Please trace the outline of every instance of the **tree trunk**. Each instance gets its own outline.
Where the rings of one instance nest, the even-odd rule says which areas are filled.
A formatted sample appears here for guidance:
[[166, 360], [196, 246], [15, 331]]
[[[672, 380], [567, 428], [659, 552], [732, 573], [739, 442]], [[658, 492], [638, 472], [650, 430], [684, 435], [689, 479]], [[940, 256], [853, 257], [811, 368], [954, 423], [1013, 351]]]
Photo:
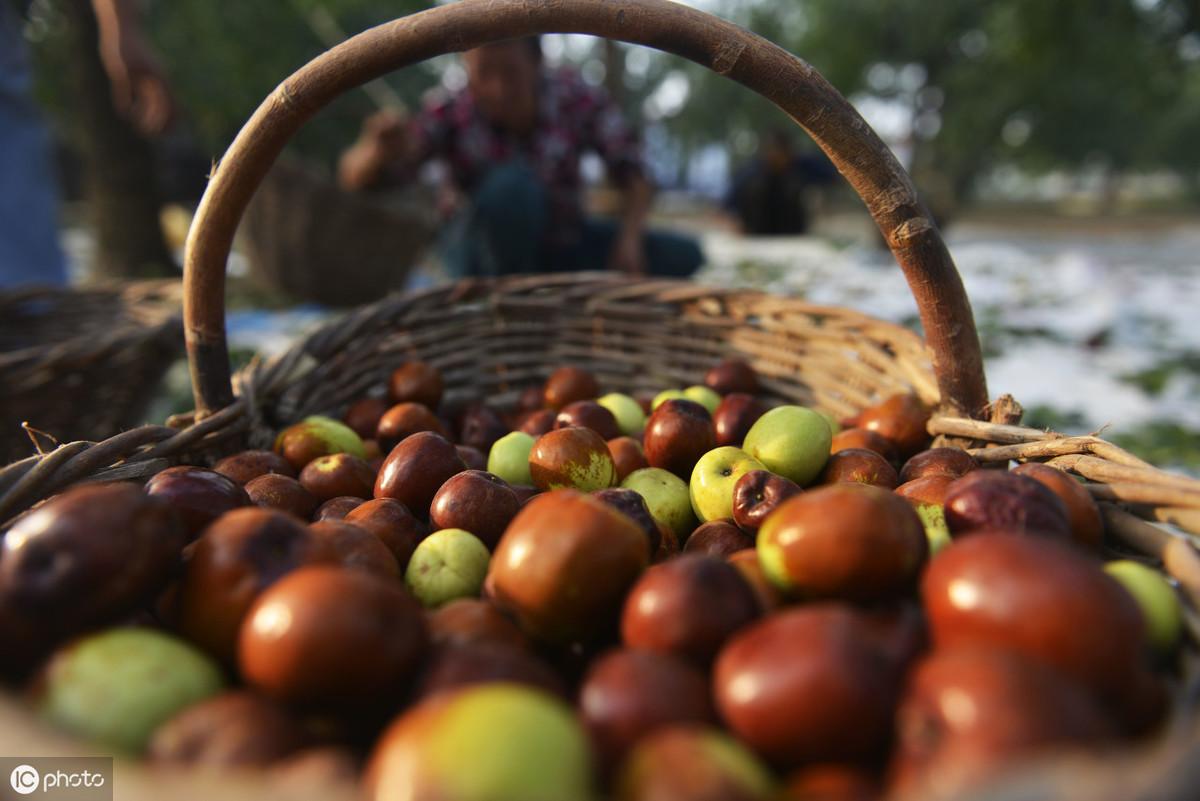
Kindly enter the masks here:
[[61, 7], [67, 19], [70, 80], [76, 145], [83, 166], [84, 194], [97, 253], [91, 274], [101, 279], [130, 279], [168, 276], [178, 274], [162, 236], [159, 220], [160, 197], [153, 154], [149, 143], [114, 110], [110, 84], [99, 55], [97, 23], [89, 0], [66, 0]]
[[605, 87], [613, 101], [619, 105], [623, 104], [625, 91], [624, 77], [625, 71], [625, 49], [617, 42], [607, 39], [603, 41], [605, 70]]

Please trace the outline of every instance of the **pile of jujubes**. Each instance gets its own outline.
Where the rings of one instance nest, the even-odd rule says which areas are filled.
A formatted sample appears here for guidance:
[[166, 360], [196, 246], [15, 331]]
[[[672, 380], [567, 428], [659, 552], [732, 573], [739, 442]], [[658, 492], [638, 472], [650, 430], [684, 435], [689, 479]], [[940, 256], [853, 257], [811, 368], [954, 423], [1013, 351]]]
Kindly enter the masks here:
[[65, 491], [11, 523], [0, 550], [0, 664], [9, 686], [51, 723], [108, 749], [162, 763], [254, 770], [274, 781], [356, 780], [369, 798], [414, 801], [748, 801], [934, 798], [960, 793], [1049, 753], [1116, 749], [1156, 731], [1167, 709], [1182, 610], [1169, 582], [1133, 560], [1103, 561], [1103, 522], [1089, 492], [1073, 477], [1041, 463], [987, 470], [964, 450], [929, 446], [928, 410], [913, 396], [896, 394], [844, 421], [804, 407], [769, 403], [751, 366], [731, 359], [716, 365], [699, 385], [642, 398], [605, 392], [591, 373], [566, 365], [521, 395], [516, 409], [444, 405], [441, 373], [421, 361], [400, 365], [383, 396], [360, 399], [339, 420], [313, 416], [280, 432], [273, 449], [238, 452], [208, 467], [172, 466], [145, 483], [88, 484]]

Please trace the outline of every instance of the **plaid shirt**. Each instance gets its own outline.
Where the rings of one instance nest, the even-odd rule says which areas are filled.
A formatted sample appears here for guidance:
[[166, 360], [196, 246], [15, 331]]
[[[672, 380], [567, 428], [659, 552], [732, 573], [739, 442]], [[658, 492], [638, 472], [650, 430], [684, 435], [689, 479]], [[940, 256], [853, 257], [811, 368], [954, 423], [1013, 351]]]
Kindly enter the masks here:
[[491, 167], [520, 157], [539, 176], [549, 195], [553, 239], [571, 239], [583, 220], [581, 193], [583, 184], [580, 165], [583, 152], [593, 150], [605, 161], [611, 178], [619, 183], [642, 171], [639, 140], [618, 107], [602, 89], [587, 85], [574, 70], [563, 69], [543, 73], [538, 124], [530, 137], [521, 137], [495, 128], [482, 117], [468, 89], [450, 95], [440, 92], [431, 93], [413, 121], [414, 134], [422, 160], [438, 158], [446, 164], [455, 187], [469, 196]]

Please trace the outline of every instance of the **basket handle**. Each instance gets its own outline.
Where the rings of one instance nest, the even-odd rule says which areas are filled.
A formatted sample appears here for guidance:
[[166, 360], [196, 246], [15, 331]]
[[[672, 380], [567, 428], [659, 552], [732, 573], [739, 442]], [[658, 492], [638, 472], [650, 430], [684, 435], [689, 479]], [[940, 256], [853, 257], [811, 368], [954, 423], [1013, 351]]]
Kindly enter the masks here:
[[979, 416], [988, 402], [979, 342], [966, 292], [944, 242], [907, 175], [885, 144], [837, 90], [807, 63], [766, 40], [718, 17], [668, 0], [460, 0], [369, 29], [313, 59], [278, 86], [242, 128], [212, 176], [187, 238], [184, 272], [184, 323], [196, 407], [201, 417], [233, 403], [224, 320], [225, 267], [235, 231], [249, 201], [290, 137], [313, 115], [339, 95], [387, 73], [439, 55], [470, 49], [486, 43], [541, 33], [583, 33], [647, 46], [692, 60], [742, 84], [775, 103], [811, 135], [862, 198], [904, 272], [919, 309], [945, 411], [959, 415]]

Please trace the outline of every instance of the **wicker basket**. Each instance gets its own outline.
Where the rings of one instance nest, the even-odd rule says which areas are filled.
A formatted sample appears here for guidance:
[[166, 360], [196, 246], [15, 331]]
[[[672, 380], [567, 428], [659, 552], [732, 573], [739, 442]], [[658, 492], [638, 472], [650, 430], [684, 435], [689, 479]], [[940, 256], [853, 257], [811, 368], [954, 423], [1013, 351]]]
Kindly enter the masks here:
[[24, 423], [63, 442], [89, 437], [105, 438], [145, 421], [144, 413], [151, 396], [146, 388], [155, 386], [183, 348], [180, 321], [181, 286], [179, 281], [152, 281], [111, 288], [19, 290], [0, 294], [0, 462], [6, 463], [35, 453], [36, 447], [20, 426]]
[[281, 292], [296, 300], [337, 307], [357, 306], [403, 286], [410, 271], [432, 239], [436, 223], [430, 204], [410, 194], [406, 203], [387, 204], [364, 195], [344, 192], [320, 173], [294, 160], [281, 159], [271, 170], [247, 210], [243, 226], [250, 263], [250, 278], [259, 284]]
[[[564, 361], [588, 367], [611, 389], [633, 391], [694, 382], [717, 358], [740, 353], [766, 377], [767, 394], [845, 415], [898, 390], [911, 390], [940, 407], [929, 431], [987, 461], [1041, 459], [1090, 480], [1088, 486], [1103, 502], [1109, 544], [1162, 562], [1187, 598], [1192, 635], [1200, 589], [1200, 557], [1186, 536], [1148, 524], [1145, 517], [1169, 520], [1199, 532], [1200, 482], [1164, 473], [1096, 437], [1068, 437], [1018, 426], [1020, 407], [1007, 397], [988, 405], [977, 336], [963, 287], [939, 233], [918, 201], [908, 177], [876, 135], [836, 91], [808, 65], [758, 37], [704, 13], [662, 0], [462, 0], [360, 34], [299, 70], [264, 102], [234, 142], [211, 182], [191, 231], [185, 270], [185, 326], [198, 412], [175, 427], [143, 427], [98, 444], [78, 442], [0, 470], [0, 521], [79, 480], [144, 477], [178, 461], [200, 462], [239, 446], [268, 443], [276, 428], [312, 412], [340, 413], [349, 400], [382, 383], [398, 362], [417, 357], [442, 368], [452, 402], [480, 397], [504, 404]], [[689, 58], [758, 91], [792, 115], [820, 144], [862, 197], [909, 280], [927, 338], [858, 313], [740, 289], [714, 289], [676, 281], [633, 280], [609, 274], [525, 277], [466, 282], [379, 301], [324, 327], [278, 359], [254, 365], [231, 383], [224, 331], [224, 266], [240, 215], [288, 139], [304, 122], [337, 95], [367, 80], [427, 58], [501, 39], [546, 32], [581, 32], [651, 46]], [[1200, 752], [1193, 683], [1183, 682], [1171, 722], [1160, 737], [1117, 759], [1057, 761], [974, 797], [1013, 799], [1195, 799]], [[280, 794], [245, 777], [197, 780], [124, 763], [117, 776], [121, 797], [194, 797]], [[0, 704], [0, 750], [43, 742], [36, 726], [11, 705]], [[350, 791], [313, 785], [288, 797], [329, 798]], [[1194, 641], [1180, 660], [1195, 662]], [[73, 748], [58, 737], [46, 747]]]

